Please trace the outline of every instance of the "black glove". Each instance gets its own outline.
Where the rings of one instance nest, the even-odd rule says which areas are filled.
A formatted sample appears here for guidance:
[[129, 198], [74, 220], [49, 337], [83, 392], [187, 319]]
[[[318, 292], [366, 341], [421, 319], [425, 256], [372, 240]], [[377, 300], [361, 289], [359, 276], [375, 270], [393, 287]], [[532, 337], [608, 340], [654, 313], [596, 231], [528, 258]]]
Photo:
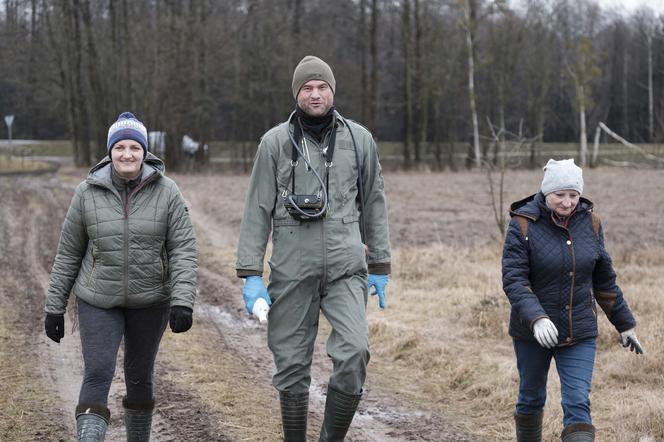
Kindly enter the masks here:
[[182, 306], [173, 306], [170, 310], [170, 326], [171, 330], [175, 333], [179, 333], [188, 331], [192, 325], [192, 309]]
[[45, 330], [46, 334], [49, 338], [59, 344], [61, 338], [63, 338], [65, 333], [64, 320], [64, 315], [47, 314], [45, 320]]

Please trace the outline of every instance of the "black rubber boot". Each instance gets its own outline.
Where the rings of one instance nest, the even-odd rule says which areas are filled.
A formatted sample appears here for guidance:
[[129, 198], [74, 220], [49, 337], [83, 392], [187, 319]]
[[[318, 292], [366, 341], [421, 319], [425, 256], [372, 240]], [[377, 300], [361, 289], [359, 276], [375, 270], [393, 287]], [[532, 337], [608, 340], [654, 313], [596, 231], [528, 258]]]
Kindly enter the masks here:
[[325, 414], [319, 440], [322, 442], [342, 442], [344, 439], [352, 421], [361, 398], [361, 394], [351, 394], [343, 393], [328, 386], [328, 390], [325, 409]]
[[104, 441], [106, 431], [110, 418], [110, 412], [108, 408], [102, 405], [96, 404], [87, 404], [84, 403], [77, 405], [75, 413], [77, 428], [77, 442], [100, 442]]
[[592, 424], [584, 423], [575, 423], [565, 427], [561, 435], [561, 440], [564, 442], [593, 442], [595, 439], [595, 428]]
[[284, 441], [291, 442], [306, 442], [308, 404], [309, 396], [309, 392], [301, 393], [292, 393], [285, 391], [280, 391], [280, 400], [284, 438]]
[[147, 442], [150, 440], [152, 417], [155, 401], [129, 401], [123, 397], [123, 405], [125, 413], [125, 422], [127, 442]]
[[516, 428], [516, 436], [517, 442], [541, 442], [542, 438], [542, 433], [543, 411], [539, 415], [520, 415], [515, 413], [514, 416]]

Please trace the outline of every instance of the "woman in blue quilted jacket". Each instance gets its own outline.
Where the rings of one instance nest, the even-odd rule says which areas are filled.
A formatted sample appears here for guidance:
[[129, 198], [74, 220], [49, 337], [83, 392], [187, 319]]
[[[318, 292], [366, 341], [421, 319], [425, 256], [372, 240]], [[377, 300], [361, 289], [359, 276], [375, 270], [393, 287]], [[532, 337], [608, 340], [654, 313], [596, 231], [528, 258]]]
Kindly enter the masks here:
[[593, 213], [593, 204], [581, 196], [583, 189], [582, 170], [571, 159], [558, 161], [549, 160], [546, 166], [540, 192], [511, 205], [511, 219], [504, 246], [502, 262], [503, 288], [511, 305], [509, 333], [513, 340], [520, 382], [515, 414], [517, 441], [541, 441], [543, 410], [546, 399], [546, 384], [551, 358], [555, 359], [561, 385], [564, 429], [560, 437], [564, 442], [594, 441], [595, 429], [591, 421], [589, 396], [596, 349], [597, 325], [597, 305], [599, 305], [620, 334], [623, 346], [639, 354], [644, 353], [635, 333], [636, 321], [618, 285], [610, 256], [605, 248], [602, 227], [598, 216]]

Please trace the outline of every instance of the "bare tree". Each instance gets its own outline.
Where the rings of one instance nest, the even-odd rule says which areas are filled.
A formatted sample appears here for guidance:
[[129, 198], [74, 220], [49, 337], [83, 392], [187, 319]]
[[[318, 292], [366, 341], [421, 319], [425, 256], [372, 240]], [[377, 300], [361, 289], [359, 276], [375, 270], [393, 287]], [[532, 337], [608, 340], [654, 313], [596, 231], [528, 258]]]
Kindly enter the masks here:
[[412, 114], [413, 114], [412, 129], [414, 146], [414, 157], [415, 163], [419, 165], [422, 159], [421, 150], [421, 141], [425, 141], [425, 134], [423, 130], [426, 126], [425, 121], [427, 120], [423, 116], [424, 101], [423, 74], [422, 51], [422, 28], [420, 6], [420, 0], [413, 0], [414, 37], [412, 42], [413, 46], [413, 86], [412, 96], [413, 105]]
[[[168, 168], [178, 167], [181, 136], [186, 132], [199, 140], [219, 140], [247, 159], [259, 134], [277, 122], [294, 103], [288, 89], [294, 64], [307, 53], [321, 56], [333, 66], [337, 79], [336, 102], [347, 116], [363, 120], [377, 138], [404, 143], [405, 162], [418, 163], [433, 153], [438, 168], [453, 166], [454, 147], [470, 139], [470, 160], [477, 167], [486, 156], [485, 146], [494, 148], [494, 162], [508, 146], [506, 138], [492, 145], [480, 138], [486, 111], [501, 137], [523, 117], [523, 128], [528, 137], [542, 134], [549, 141], [579, 140], [579, 157], [586, 158], [586, 128], [602, 120], [636, 141], [656, 140], [664, 131], [664, 96], [658, 92], [663, 83], [661, 17], [653, 34], [637, 13], [627, 17], [602, 11], [593, 0], [525, 0], [521, 9], [510, 12], [504, 0], [339, 0], [230, 0], [223, 2], [208, 0], [166, 1], [143, 0], [0, 0], [0, 59], [12, 61], [0, 64], [0, 106], [18, 116], [14, 136], [72, 139], [78, 164], [90, 163], [93, 153], [102, 154], [105, 129], [119, 111], [134, 110], [151, 129], [168, 132]], [[531, 165], [537, 161], [539, 139], [531, 144]]]
[[654, 132], [654, 95], [653, 78], [654, 74], [653, 69], [653, 41], [658, 32], [658, 25], [656, 15], [652, 9], [644, 6], [637, 13], [635, 19], [641, 34], [645, 42], [646, 53], [647, 77], [647, 116], [647, 125], [648, 141], [653, 142], [655, 137]]
[[479, 123], [477, 113], [475, 86], [475, 35], [477, 22], [476, 18], [477, 14], [477, 9], [476, 0], [460, 0], [460, 5], [463, 9], [464, 17], [462, 23], [466, 36], [467, 59], [468, 71], [468, 95], [470, 106], [473, 136], [473, 151], [475, 159], [475, 164], [478, 169], [482, 166], [481, 157], [479, 131]]
[[89, 0], [81, 0], [79, 4], [81, 12], [82, 23], [85, 30], [87, 55], [88, 79], [92, 96], [92, 127], [91, 131], [94, 149], [98, 158], [104, 156], [106, 149], [105, 140], [109, 117], [108, 107], [105, 98], [105, 94], [104, 87], [99, 69], [100, 65], [100, 58], [98, 54], [97, 46], [94, 39], [95, 33], [92, 21], [91, 9]]
[[[594, 82], [601, 76], [601, 70], [597, 62], [597, 57], [593, 43], [596, 33], [596, 28], [599, 17], [599, 11], [596, 5], [585, 0], [579, 0], [571, 6], [566, 0], [562, 0], [559, 5], [559, 23], [561, 27], [561, 46], [563, 50], [563, 63], [573, 85], [574, 95], [574, 102], [577, 110], [579, 130], [579, 162], [582, 167], [587, 164], [587, 155], [588, 149], [587, 144], [586, 113], [594, 104], [592, 99]], [[576, 26], [572, 28], [572, 16], [575, 22]]]
[[404, 166], [407, 170], [411, 165], [411, 144], [413, 136], [413, 100], [412, 85], [413, 81], [412, 60], [412, 40], [410, 0], [403, 0], [402, 5], [402, 39], [404, 58], [404, 84], [403, 88], [404, 94], [404, 129], [403, 156]]

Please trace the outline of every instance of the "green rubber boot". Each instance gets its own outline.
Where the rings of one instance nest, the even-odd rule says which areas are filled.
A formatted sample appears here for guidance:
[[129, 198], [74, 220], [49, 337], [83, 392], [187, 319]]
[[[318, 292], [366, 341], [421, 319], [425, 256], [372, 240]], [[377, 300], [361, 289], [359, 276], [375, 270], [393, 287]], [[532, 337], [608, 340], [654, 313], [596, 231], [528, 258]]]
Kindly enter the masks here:
[[594, 442], [595, 438], [595, 428], [592, 424], [584, 423], [577, 423], [566, 426], [561, 435], [561, 440], [564, 442]]
[[125, 422], [127, 442], [147, 442], [150, 440], [152, 417], [155, 401], [129, 401], [124, 397], [123, 404], [125, 415]]
[[542, 433], [543, 411], [539, 415], [520, 415], [515, 413], [514, 415], [516, 430], [516, 436], [517, 442], [541, 442], [542, 438]]
[[352, 421], [361, 398], [361, 394], [349, 394], [340, 392], [328, 386], [327, 398], [326, 402], [324, 419], [320, 435], [320, 442], [342, 442], [344, 439]]
[[102, 405], [96, 404], [78, 404], [75, 411], [77, 430], [77, 442], [100, 442], [104, 441], [105, 436], [108, 424], [110, 420], [110, 412], [108, 408]]
[[285, 391], [280, 391], [280, 400], [284, 438], [285, 442], [306, 442], [308, 404], [309, 396], [308, 392], [296, 394]]

